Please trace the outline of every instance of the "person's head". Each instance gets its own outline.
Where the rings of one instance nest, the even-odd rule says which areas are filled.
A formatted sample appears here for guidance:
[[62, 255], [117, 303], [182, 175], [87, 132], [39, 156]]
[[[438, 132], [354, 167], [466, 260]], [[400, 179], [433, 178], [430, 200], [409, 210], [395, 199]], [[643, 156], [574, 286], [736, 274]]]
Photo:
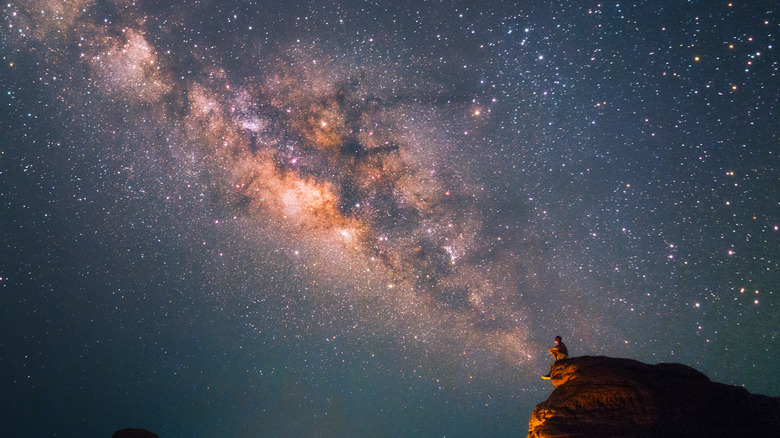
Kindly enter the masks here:
[[556, 336], [554, 340], [555, 340], [556, 344], [560, 343], [561, 341], [562, 343], [562, 339], [561, 336]]

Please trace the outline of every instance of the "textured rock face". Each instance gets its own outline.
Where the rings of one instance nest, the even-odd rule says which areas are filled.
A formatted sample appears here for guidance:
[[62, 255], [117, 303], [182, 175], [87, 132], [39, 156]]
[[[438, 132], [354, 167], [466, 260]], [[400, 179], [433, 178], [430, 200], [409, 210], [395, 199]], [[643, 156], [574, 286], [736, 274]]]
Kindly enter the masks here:
[[554, 364], [551, 371], [551, 380], [555, 388], [547, 401], [536, 405], [529, 422], [528, 438], [600, 437], [758, 437], [780, 436], [780, 398], [751, 394], [743, 388], [712, 382], [703, 374], [692, 368], [679, 364], [665, 364], [651, 365], [628, 359], [586, 356], [564, 359]]

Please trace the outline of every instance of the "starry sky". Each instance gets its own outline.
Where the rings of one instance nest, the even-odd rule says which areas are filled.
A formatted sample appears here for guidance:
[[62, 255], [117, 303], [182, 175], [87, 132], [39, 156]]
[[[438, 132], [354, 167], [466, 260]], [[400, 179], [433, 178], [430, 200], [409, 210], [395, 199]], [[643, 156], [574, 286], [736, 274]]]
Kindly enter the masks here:
[[691, 365], [716, 381], [779, 397], [780, 221], [777, 12], [772, 1], [603, 2], [401, 1], [297, 1], [13, 0], [3, 4], [0, 37], [0, 384], [0, 436], [106, 436], [123, 427], [144, 427], [163, 436], [525, 436], [532, 407], [546, 399], [553, 387], [538, 377], [548, 371], [553, 336], [562, 335], [572, 355], [602, 355]]

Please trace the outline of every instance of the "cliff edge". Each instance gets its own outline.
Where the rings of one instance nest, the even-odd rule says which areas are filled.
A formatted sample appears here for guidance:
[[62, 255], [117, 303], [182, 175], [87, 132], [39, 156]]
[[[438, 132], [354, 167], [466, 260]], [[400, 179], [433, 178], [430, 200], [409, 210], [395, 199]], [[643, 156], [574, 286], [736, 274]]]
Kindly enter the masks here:
[[563, 359], [555, 363], [551, 370], [551, 380], [555, 387], [548, 400], [535, 406], [529, 422], [528, 438], [613, 437], [711, 437], [774, 436], [780, 429], [780, 398], [753, 394], [742, 388], [713, 382], [702, 373], [685, 365], [670, 363], [651, 365], [629, 359], [588, 356]]

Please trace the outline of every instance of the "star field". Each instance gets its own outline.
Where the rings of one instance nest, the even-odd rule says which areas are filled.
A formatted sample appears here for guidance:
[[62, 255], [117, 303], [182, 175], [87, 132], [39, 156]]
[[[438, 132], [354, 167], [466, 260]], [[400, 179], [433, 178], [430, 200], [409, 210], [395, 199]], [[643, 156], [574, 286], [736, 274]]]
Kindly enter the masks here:
[[3, 436], [105, 436], [122, 427], [144, 427], [164, 436], [511, 436], [526, 434], [529, 413], [552, 389], [538, 377], [547, 371], [552, 337], [562, 335], [573, 355], [601, 355], [692, 365], [714, 380], [772, 396], [780, 395], [776, 371], [780, 215], [778, 167], [777, 17], [772, 3], [692, 2], [672, 6], [648, 2], [528, 4], [497, 2], [265, 2], [33, 1], [6, 2], [2, 11], [0, 95], [0, 301]]

